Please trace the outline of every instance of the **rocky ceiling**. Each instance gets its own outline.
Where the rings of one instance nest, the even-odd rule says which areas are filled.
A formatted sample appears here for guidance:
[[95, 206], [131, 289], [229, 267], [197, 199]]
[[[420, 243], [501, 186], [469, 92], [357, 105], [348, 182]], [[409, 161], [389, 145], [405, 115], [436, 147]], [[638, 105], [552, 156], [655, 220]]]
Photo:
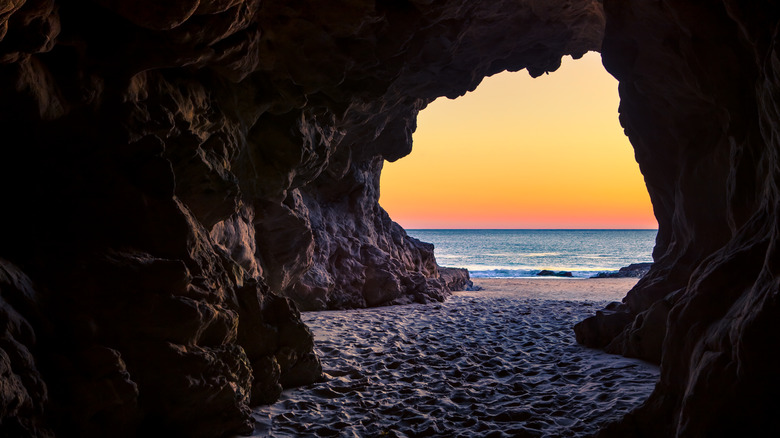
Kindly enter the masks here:
[[621, 121], [633, 144], [660, 225], [653, 270], [627, 296], [622, 310], [601, 313], [577, 326], [577, 338], [585, 344], [662, 363], [662, 379], [647, 404], [602, 432], [604, 436], [703, 436], [778, 432], [778, 278], [778, 56], [775, 45], [780, 15], [772, 2], [619, 0], [376, 0], [293, 1], [271, 0], [85, 1], [0, 0], [0, 322], [0, 434], [11, 436], [130, 436], [152, 431], [201, 437], [251, 430], [250, 405], [273, 401], [283, 388], [317, 380], [322, 372], [296, 308], [320, 309], [441, 300], [450, 292], [433, 259], [432, 246], [410, 238], [377, 204], [382, 163], [409, 154], [417, 113], [438, 96], [456, 97], [476, 87], [485, 75], [524, 68], [533, 76], [558, 68], [561, 57], [601, 49], [607, 69], [620, 80]]

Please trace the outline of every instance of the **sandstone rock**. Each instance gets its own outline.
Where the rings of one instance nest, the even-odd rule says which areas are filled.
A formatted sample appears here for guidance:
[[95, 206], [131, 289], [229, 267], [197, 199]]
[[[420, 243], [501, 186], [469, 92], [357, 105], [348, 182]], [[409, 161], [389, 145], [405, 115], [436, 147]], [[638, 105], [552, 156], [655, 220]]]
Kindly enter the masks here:
[[328, 199], [314, 189], [302, 189], [303, 200], [314, 238], [312, 268], [297, 281], [283, 292], [297, 302], [303, 310], [331, 308], [350, 308], [416, 302], [442, 301], [450, 292], [439, 280], [432, 245], [421, 242], [411, 237], [378, 206], [378, 177], [382, 160], [376, 158], [359, 166], [355, 165], [338, 183], [344, 184], [350, 181], [351, 195], [349, 199]]
[[464, 268], [456, 268], [444, 267], [438, 266], [439, 277], [445, 282], [448, 289], [452, 291], [474, 290], [475, 287], [470, 278], [468, 270]]

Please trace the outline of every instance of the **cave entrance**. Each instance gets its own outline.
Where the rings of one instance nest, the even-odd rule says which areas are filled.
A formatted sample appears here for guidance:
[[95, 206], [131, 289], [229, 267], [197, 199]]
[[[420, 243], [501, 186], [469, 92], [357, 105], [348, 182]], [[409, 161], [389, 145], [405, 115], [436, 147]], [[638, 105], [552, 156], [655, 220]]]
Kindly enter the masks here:
[[[443, 356], [456, 361], [458, 373], [446, 377], [479, 388], [489, 387], [533, 408], [531, 413], [513, 417], [513, 411], [495, 401], [501, 398], [487, 395], [480, 399], [510, 420], [537, 433], [559, 434], [555, 428], [564, 425], [568, 433], [585, 434], [605, 421], [605, 406], [620, 406], [630, 411], [648, 398], [658, 378], [658, 368], [648, 363], [607, 354], [575, 345], [572, 326], [603, 306], [603, 301], [620, 301], [638, 278], [587, 278], [603, 271], [613, 271], [633, 263], [651, 262], [657, 226], [649, 196], [629, 141], [618, 121], [618, 82], [602, 67], [600, 53], [590, 53], [579, 60], [564, 58], [560, 70], [534, 79], [525, 72], [500, 74], [485, 79], [476, 91], [454, 100], [438, 99], [419, 114], [413, 154], [397, 162], [386, 164], [382, 173], [380, 205], [414, 237], [433, 243], [439, 265], [468, 268], [476, 282], [486, 290], [458, 293], [443, 304], [444, 321], [426, 322], [418, 337], [440, 330], [437, 336], [424, 339], [427, 357]], [[544, 269], [578, 279], [552, 279], [538, 274]]]
[[[475, 91], [453, 100], [438, 98], [419, 114], [412, 155], [383, 166], [380, 205], [414, 237], [434, 244], [439, 265], [469, 268], [480, 276], [533, 276], [544, 270], [586, 278], [636, 263], [651, 262], [657, 227], [649, 197], [631, 145], [618, 121], [618, 81], [603, 68], [600, 53], [590, 52], [578, 60], [565, 56], [559, 70], [533, 79], [525, 72], [504, 72], [485, 79]], [[588, 233], [529, 231], [522, 235], [503, 232], [479, 235], [428, 232], [447, 229], [550, 230], [602, 230]]]
[[504, 72], [484, 79], [476, 90], [454, 100], [439, 98], [420, 113], [414, 138], [414, 153], [394, 163], [386, 163], [382, 173], [380, 202], [394, 220], [407, 229], [437, 228], [594, 229], [657, 229], [647, 191], [633, 155], [633, 150], [618, 121], [618, 82], [602, 67], [600, 54], [591, 51], [578, 61], [565, 56], [558, 71], [533, 79], [525, 72]]

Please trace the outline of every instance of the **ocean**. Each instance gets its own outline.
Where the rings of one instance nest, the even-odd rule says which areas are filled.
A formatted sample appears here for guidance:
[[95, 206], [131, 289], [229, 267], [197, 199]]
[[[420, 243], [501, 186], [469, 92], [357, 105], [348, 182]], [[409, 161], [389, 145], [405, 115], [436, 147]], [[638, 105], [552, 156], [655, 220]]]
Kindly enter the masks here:
[[435, 256], [440, 266], [468, 268], [472, 277], [515, 278], [535, 277], [541, 270], [570, 271], [574, 277], [590, 277], [600, 272], [613, 272], [632, 263], [652, 262], [652, 254], [657, 230], [505, 230], [501, 229], [477, 230], [456, 229], [452, 230], [415, 229], [406, 231], [410, 236], [435, 245]]

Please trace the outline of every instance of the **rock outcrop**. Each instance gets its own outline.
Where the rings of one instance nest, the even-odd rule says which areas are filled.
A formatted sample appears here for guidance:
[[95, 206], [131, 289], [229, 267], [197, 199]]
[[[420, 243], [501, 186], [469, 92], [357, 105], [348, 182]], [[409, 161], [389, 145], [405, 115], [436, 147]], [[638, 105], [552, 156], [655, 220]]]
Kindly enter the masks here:
[[464, 268], [440, 267], [438, 267], [440, 277], [445, 283], [447, 287], [450, 291], [468, 291], [481, 290], [480, 286], [475, 286], [471, 280], [470, 275], [468, 270]]
[[[731, 0], [705, 2], [605, 0], [607, 24], [602, 54], [605, 66], [620, 82], [620, 116], [646, 181], [659, 226], [653, 267], [624, 298], [624, 310], [632, 315], [626, 328], [599, 340], [609, 351], [661, 362], [661, 377], [654, 393], [640, 409], [603, 432], [602, 436], [774, 436], [780, 434], [779, 366], [780, 326], [778, 267], [780, 176], [777, 169], [780, 134], [780, 55], [777, 44], [780, 13], [775, 3], [766, 1], [746, 2]], [[615, 312], [597, 316], [586, 324], [614, 328], [615, 319], [626, 321], [625, 315]]]
[[30, 279], [16, 267], [0, 258], [0, 319], [3, 323], [0, 336], [0, 421], [0, 430], [3, 436], [52, 436], [51, 431], [41, 424], [39, 420], [42, 416], [49, 400], [47, 386], [38, 366], [38, 359], [33, 355], [38, 343], [32, 324], [40, 318], [39, 297]]
[[600, 1], [365, 1], [343, 0], [332, 2], [264, 0], [93, 1], [19, 0], [0, 2], [0, 198], [1, 316], [5, 333], [0, 344], [0, 436], [131, 436], [136, 435], [219, 436], [251, 429], [250, 405], [274, 401], [282, 388], [320, 379], [321, 370], [298, 310], [441, 300], [450, 292], [435, 263], [432, 246], [412, 239], [377, 205], [382, 162], [409, 154], [417, 113], [438, 96], [456, 97], [474, 89], [485, 76], [506, 70], [527, 69], [534, 76], [559, 67], [561, 55], [581, 55], [600, 46], [605, 22]]
[[568, 271], [559, 271], [545, 270], [541, 270], [535, 275], [540, 276], [562, 277], [573, 277], [573, 276], [572, 272]]
[[656, 391], [642, 408], [603, 432], [605, 436], [777, 436], [780, 381], [778, 287], [778, 179], [780, 59], [777, 49], [778, 10], [773, 2], [645, 0], [447, 0], [295, 2], [272, 0], [84, 1], [0, 0], [0, 200], [0, 322], [0, 434], [12, 436], [105, 436], [170, 433], [191, 436], [216, 436], [250, 429], [250, 404], [272, 401], [282, 388], [319, 379], [320, 367], [296, 308], [354, 307], [442, 299], [448, 292], [429, 246], [410, 238], [378, 205], [381, 164], [409, 154], [417, 113], [438, 96], [456, 97], [475, 88], [485, 75], [524, 69], [534, 76], [558, 68], [561, 56], [602, 48], [606, 68], [620, 80], [621, 120], [634, 147], [660, 225], [653, 267], [619, 305], [590, 320], [606, 350], [662, 362], [662, 376]]
[[621, 268], [616, 272], [601, 272], [591, 277], [592, 278], [640, 278], [647, 274], [652, 267], [652, 263], [634, 263]]

